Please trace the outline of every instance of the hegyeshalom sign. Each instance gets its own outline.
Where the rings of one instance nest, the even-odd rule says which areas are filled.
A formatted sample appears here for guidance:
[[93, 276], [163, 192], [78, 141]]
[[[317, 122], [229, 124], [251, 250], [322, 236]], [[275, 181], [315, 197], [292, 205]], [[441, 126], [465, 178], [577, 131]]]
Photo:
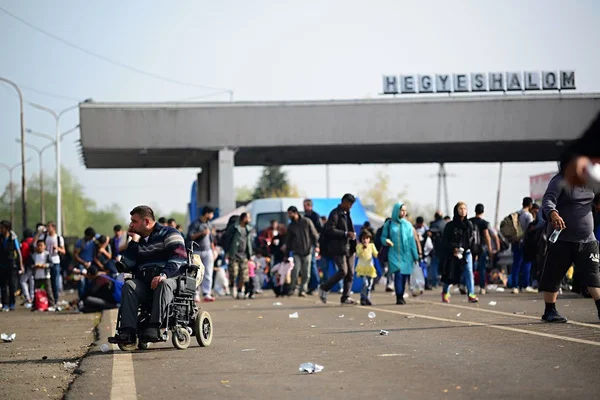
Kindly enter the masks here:
[[575, 71], [571, 70], [559, 71], [539, 71], [472, 73], [439, 74], [433, 75], [383, 75], [383, 94], [394, 94], [445, 93], [484, 92], [531, 91], [543, 90], [548, 91], [576, 90], [575, 77]]

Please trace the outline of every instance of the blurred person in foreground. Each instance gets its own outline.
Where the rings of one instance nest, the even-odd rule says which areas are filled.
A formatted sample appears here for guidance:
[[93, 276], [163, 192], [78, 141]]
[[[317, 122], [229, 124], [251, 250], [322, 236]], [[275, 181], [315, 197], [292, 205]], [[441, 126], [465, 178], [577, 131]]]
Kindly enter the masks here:
[[589, 125], [580, 138], [571, 143], [561, 157], [560, 173], [563, 175], [565, 181], [572, 186], [580, 186], [584, 185], [597, 187], [600, 183], [598, 177], [595, 178], [595, 185], [593, 184], [594, 179], [589, 177], [589, 167], [594, 164], [600, 164], [600, 114], [599, 112], [593, 122]]
[[582, 185], [571, 187], [565, 186], [563, 173], [559, 173], [552, 178], [549, 183], [543, 198], [542, 208], [546, 220], [551, 221], [547, 233], [549, 237], [559, 235], [553, 242], [549, 240], [545, 263], [540, 278], [539, 291], [544, 292], [545, 310], [541, 320], [553, 323], [564, 323], [568, 320], [559, 314], [556, 308], [556, 303], [561, 281], [571, 266], [575, 263], [575, 270], [582, 282], [586, 286], [598, 309], [598, 315], [600, 319], [600, 275], [599, 246], [593, 231], [593, 225], [592, 204], [596, 194], [600, 193]]

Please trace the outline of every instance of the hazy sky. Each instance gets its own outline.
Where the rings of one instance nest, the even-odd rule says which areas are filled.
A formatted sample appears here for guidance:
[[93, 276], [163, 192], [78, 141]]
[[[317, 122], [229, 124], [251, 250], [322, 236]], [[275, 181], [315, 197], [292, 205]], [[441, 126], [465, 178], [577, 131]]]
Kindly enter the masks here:
[[[161, 1], [44, 2], [29, 0], [0, 0], [0, 6], [38, 27], [96, 53], [140, 69], [190, 83], [233, 89], [237, 100], [351, 99], [380, 96], [382, 74], [576, 69], [578, 92], [600, 92], [598, 42], [600, 35], [600, 1], [399, 1], [313, 1]], [[167, 83], [103, 62], [40, 33], [0, 12], [0, 75], [20, 83], [27, 99], [60, 110], [89, 97], [99, 101], [171, 101], [206, 95], [215, 92]], [[189, 200], [191, 184], [198, 172], [193, 169], [144, 170], [86, 170], [77, 156], [75, 143], [78, 133], [65, 138], [62, 163], [83, 182], [87, 194], [101, 206], [117, 202], [125, 213], [138, 203], [149, 203], [164, 211], [184, 211]], [[407, 190], [410, 201], [426, 204], [436, 203], [436, 164], [403, 165], [331, 166], [331, 194], [337, 196], [349, 191], [359, 193], [381, 167], [389, 173], [396, 191]], [[485, 203], [489, 219], [493, 220], [499, 164], [447, 164], [450, 204], [464, 199], [472, 210], [477, 202]], [[501, 216], [519, 207], [522, 196], [528, 195], [529, 175], [556, 170], [556, 163], [505, 164], [500, 212]], [[0, 83], [0, 159], [9, 165], [19, 161], [18, 105], [12, 89]], [[324, 166], [286, 167], [292, 181], [309, 197], [326, 196]], [[25, 114], [27, 127], [52, 134], [54, 126], [49, 115], [28, 107]], [[235, 186], [253, 185], [260, 174], [259, 166], [235, 169]], [[61, 126], [66, 130], [78, 124], [78, 112], [67, 113]], [[43, 166], [54, 174], [54, 156], [48, 151]], [[29, 174], [38, 171], [37, 157], [28, 151], [34, 160], [27, 165]], [[45, 140], [30, 136], [27, 140], [38, 146], [46, 144]], [[0, 187], [8, 182], [7, 173], [0, 170]], [[214, 96], [209, 99], [228, 101], [227, 94]], [[59, 97], [41, 94], [29, 88], [48, 92]]]

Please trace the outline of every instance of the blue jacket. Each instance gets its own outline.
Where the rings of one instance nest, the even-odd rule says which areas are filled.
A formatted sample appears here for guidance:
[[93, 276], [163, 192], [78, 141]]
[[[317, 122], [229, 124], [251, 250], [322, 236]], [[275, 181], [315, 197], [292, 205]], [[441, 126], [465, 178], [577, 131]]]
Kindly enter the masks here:
[[388, 249], [388, 258], [389, 270], [392, 274], [398, 271], [402, 274], [410, 275], [413, 269], [414, 263], [418, 261], [418, 253], [412, 224], [405, 219], [399, 216], [402, 203], [397, 203], [393, 209], [391, 220], [386, 223], [383, 228], [381, 239], [383, 245], [387, 246], [386, 240], [390, 239], [394, 245]]

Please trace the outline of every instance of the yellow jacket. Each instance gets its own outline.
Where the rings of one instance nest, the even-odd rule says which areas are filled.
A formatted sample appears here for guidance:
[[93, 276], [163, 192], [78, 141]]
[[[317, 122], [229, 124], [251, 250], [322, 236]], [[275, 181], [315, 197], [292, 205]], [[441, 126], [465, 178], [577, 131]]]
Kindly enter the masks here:
[[378, 251], [373, 243], [369, 243], [365, 249], [364, 244], [360, 243], [357, 246], [356, 251], [358, 258], [358, 262], [357, 266], [356, 271], [357, 276], [365, 276], [375, 278], [377, 275], [376, 269], [373, 263], [373, 257], [378, 257]]

